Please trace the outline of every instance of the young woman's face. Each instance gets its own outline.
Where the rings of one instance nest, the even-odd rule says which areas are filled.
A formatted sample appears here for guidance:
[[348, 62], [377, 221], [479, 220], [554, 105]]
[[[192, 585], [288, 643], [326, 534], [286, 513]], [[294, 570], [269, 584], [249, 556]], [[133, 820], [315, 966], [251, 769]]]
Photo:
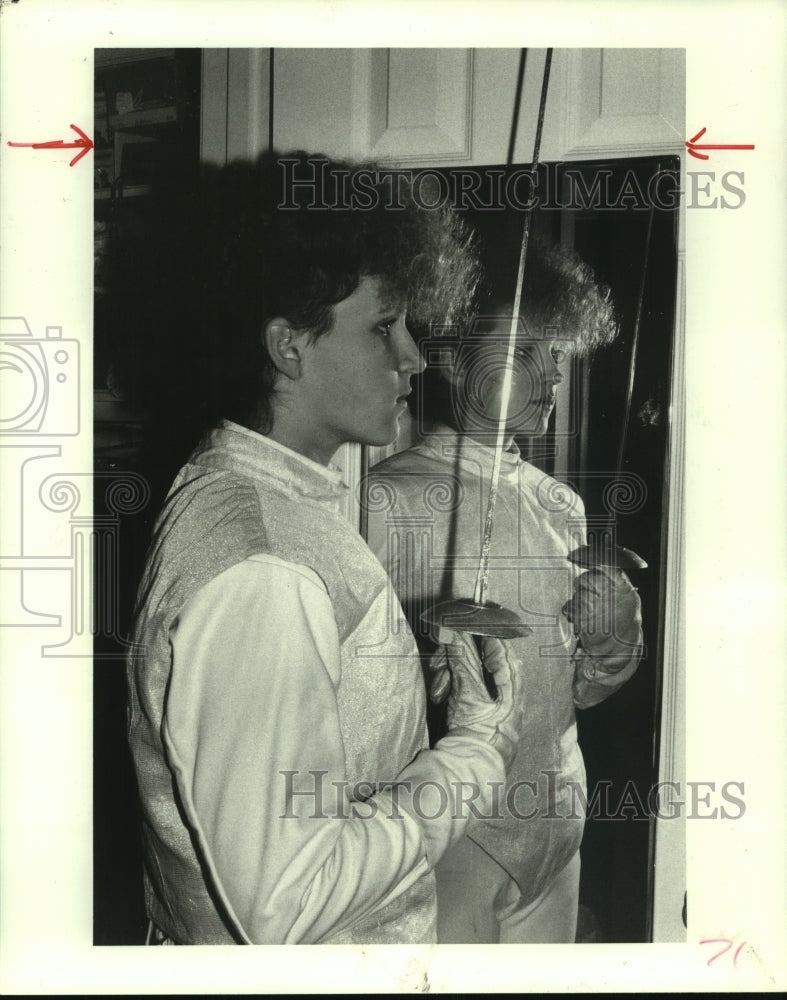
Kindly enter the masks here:
[[[546, 432], [550, 415], [555, 405], [557, 388], [563, 377], [560, 367], [566, 357], [567, 342], [548, 338], [530, 338], [523, 334], [518, 337], [513, 360], [511, 388], [507, 411], [506, 429], [509, 434], [540, 436]], [[508, 330], [501, 327], [490, 333], [473, 354], [473, 358], [455, 387], [455, 405], [467, 429], [472, 425], [478, 430], [496, 430], [499, 419], [508, 343]]]
[[334, 307], [334, 321], [331, 330], [307, 347], [300, 404], [305, 404], [304, 417], [311, 426], [310, 457], [327, 462], [340, 445], [347, 442], [381, 445], [391, 443], [398, 434], [400, 418], [405, 409], [412, 375], [423, 370], [424, 362], [407, 328], [403, 304], [392, 305], [381, 296], [379, 279], [365, 276], [354, 293]]

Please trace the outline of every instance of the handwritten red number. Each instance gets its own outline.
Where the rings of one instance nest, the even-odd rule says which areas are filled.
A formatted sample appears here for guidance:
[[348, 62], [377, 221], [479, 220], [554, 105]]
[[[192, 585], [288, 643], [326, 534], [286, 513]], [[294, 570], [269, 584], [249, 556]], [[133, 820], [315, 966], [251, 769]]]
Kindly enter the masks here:
[[[723, 944], [724, 946], [718, 951], [707, 961], [708, 967], [719, 958], [728, 952], [733, 945], [733, 939], [721, 937], [722, 938], [702, 939], [698, 942], [702, 945], [707, 944]], [[743, 941], [736, 949], [733, 955], [733, 965], [737, 968], [738, 959], [747, 942]]]
[[732, 945], [732, 940], [725, 938], [717, 938], [713, 939], [702, 939], [699, 944], [713, 944], [724, 943], [725, 946], [708, 960], [707, 965], [709, 966], [717, 959], [727, 952]]

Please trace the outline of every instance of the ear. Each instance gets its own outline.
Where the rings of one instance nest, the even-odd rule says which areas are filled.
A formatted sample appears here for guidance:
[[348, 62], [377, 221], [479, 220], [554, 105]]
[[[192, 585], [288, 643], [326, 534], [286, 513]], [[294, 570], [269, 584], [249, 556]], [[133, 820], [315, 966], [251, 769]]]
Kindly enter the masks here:
[[305, 347], [309, 342], [309, 331], [295, 329], [289, 321], [282, 317], [276, 317], [266, 322], [262, 332], [263, 342], [274, 365], [281, 374], [294, 381], [299, 380], [302, 374]]

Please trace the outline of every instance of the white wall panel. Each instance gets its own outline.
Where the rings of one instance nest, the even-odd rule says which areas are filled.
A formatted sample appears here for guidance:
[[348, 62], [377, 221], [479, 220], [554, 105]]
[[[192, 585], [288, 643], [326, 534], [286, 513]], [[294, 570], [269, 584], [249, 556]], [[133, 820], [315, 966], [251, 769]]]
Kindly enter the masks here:
[[303, 149], [336, 157], [347, 157], [351, 152], [351, 139], [353, 116], [353, 101], [352, 86], [354, 49], [275, 49], [274, 56], [273, 142], [278, 150]]
[[[454, 165], [504, 163], [509, 149], [520, 49], [346, 49], [276, 49], [274, 56], [274, 144], [281, 149], [304, 148], [336, 156], [371, 156], [389, 163]], [[685, 53], [679, 49], [555, 49], [553, 56], [541, 151], [543, 160], [558, 160], [681, 152], [685, 139]], [[203, 90], [203, 149], [207, 158], [255, 154], [266, 145], [268, 129], [268, 49], [205, 50]], [[515, 163], [531, 161], [546, 49], [531, 49], [527, 52], [521, 106], [516, 130]]]
[[228, 69], [229, 49], [204, 49], [202, 55], [201, 96], [200, 113], [201, 117], [200, 157], [203, 162], [219, 165], [225, 164], [227, 148], [226, 139], [228, 93]]
[[567, 82], [562, 116], [566, 124], [566, 141], [561, 159], [589, 158], [603, 156], [639, 156], [662, 153], [677, 153], [685, 148], [685, 54], [683, 49], [567, 49]]
[[269, 93], [270, 49], [204, 49], [202, 55], [201, 105], [201, 160], [220, 165], [239, 158], [253, 158], [267, 147], [269, 134]]
[[442, 164], [467, 162], [471, 157], [473, 69], [473, 51], [469, 49], [361, 49], [353, 51], [352, 154], [405, 164], [438, 162]]
[[227, 126], [227, 161], [239, 158], [254, 158], [268, 146], [269, 130], [269, 89], [270, 49], [230, 49], [228, 65], [228, 106], [230, 110]]

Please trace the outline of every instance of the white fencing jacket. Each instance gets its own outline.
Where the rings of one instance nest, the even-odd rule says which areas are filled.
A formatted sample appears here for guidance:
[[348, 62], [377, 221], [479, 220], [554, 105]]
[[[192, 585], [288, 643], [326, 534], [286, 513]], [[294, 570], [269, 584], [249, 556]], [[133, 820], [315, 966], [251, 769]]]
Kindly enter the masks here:
[[488, 787], [504, 777], [499, 754], [471, 732], [448, 736], [436, 750], [427, 750], [424, 698], [417, 648], [382, 567], [338, 509], [344, 488], [339, 470], [317, 464], [243, 427], [225, 421], [206, 438], [177, 477], [159, 518], [138, 597], [133, 652], [128, 661], [130, 742], [142, 801], [147, 908], [153, 922], [177, 943], [427, 943], [435, 940], [434, 863], [463, 833], [468, 821], [423, 799], [427, 819], [396, 803], [392, 781], [448, 786], [456, 778]]

